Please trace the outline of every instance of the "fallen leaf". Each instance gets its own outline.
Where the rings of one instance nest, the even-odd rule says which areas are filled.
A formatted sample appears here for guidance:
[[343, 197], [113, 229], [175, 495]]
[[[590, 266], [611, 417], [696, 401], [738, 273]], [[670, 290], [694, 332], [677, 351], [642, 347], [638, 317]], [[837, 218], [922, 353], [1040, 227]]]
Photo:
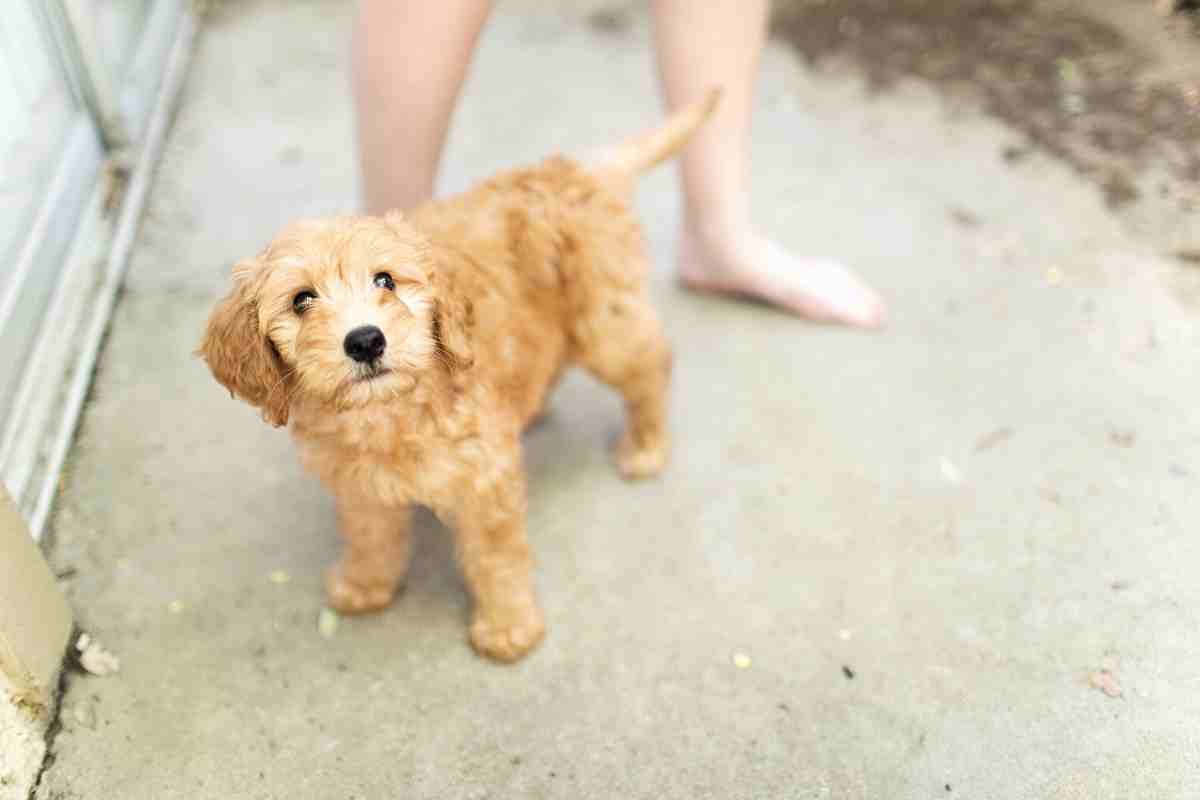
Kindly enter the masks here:
[[317, 627], [319, 634], [326, 639], [332, 639], [337, 631], [340, 620], [338, 613], [330, 608], [326, 607], [322, 608], [318, 616]]
[[286, 584], [290, 581], [291, 577], [287, 571], [280, 569], [271, 572], [268, 577], [271, 583], [278, 585]]
[[1000, 428], [985, 435], [978, 440], [974, 449], [976, 453], [984, 452], [1009, 439], [1013, 434], [1012, 428]]
[[1122, 690], [1114, 674], [1109, 669], [1103, 669], [1090, 673], [1088, 680], [1090, 686], [1101, 691], [1109, 697], [1118, 698], [1122, 696]]

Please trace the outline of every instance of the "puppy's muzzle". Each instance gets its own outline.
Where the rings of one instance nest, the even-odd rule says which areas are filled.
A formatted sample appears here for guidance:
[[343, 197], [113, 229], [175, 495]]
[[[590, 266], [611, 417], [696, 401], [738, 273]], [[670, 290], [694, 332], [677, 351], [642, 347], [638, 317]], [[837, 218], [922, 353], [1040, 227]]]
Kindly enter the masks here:
[[357, 327], [347, 334], [343, 344], [345, 353], [356, 362], [368, 364], [378, 359], [383, 353], [386, 347], [386, 339], [381, 329], [372, 325]]

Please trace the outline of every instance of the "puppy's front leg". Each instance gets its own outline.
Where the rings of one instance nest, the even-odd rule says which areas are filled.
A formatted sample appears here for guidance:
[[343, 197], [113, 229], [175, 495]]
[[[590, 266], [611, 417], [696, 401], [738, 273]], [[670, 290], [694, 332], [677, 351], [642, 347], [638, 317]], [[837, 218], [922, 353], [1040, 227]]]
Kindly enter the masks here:
[[544, 624], [533, 586], [533, 562], [526, 536], [526, 500], [524, 476], [519, 467], [519, 444], [514, 443], [516, 469], [501, 469], [492, 477], [477, 477], [454, 513], [457, 552], [465, 580], [475, 602], [470, 629], [470, 641], [478, 653], [503, 662], [516, 661], [533, 649], [544, 636]]
[[326, 576], [326, 589], [330, 606], [346, 614], [369, 612], [386, 607], [392, 600], [400, 583], [406, 575], [411, 556], [411, 513], [408, 507], [387, 507], [379, 505], [364, 505], [357, 499], [340, 498], [338, 505], [339, 530], [344, 540], [344, 549], [339, 563], [330, 568]]

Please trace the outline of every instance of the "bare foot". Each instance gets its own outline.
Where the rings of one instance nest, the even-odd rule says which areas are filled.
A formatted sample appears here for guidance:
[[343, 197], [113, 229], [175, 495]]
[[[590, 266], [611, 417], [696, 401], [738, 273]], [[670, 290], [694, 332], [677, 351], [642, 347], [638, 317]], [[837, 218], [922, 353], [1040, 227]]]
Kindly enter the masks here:
[[753, 233], [735, 237], [713, 239], [685, 231], [680, 246], [679, 279], [686, 288], [698, 291], [752, 297], [811, 320], [836, 323], [869, 329], [882, 327], [885, 317], [884, 305], [877, 293], [836, 261], [794, 256], [772, 241]]

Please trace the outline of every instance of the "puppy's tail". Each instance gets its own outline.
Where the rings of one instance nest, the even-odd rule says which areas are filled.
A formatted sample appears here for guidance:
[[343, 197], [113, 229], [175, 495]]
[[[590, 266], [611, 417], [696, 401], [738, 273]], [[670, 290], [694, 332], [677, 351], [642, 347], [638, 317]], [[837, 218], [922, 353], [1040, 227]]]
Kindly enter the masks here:
[[670, 116], [659, 126], [634, 136], [613, 147], [601, 152], [590, 160], [592, 171], [598, 175], [627, 181], [651, 169], [677, 153], [685, 146], [695, 132], [716, 110], [722, 93], [720, 88], [714, 87], [708, 91], [705, 97]]

